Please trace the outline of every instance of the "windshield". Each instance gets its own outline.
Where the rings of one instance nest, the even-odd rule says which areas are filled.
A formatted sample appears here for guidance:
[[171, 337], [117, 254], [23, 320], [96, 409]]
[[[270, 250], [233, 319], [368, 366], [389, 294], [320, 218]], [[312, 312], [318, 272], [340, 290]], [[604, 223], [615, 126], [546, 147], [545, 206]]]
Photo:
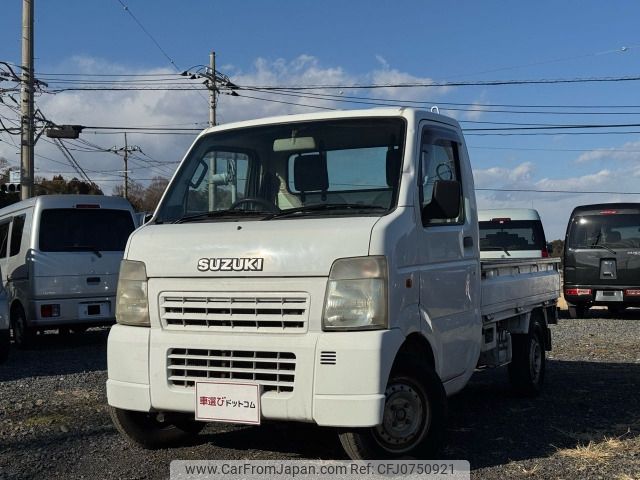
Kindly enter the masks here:
[[589, 215], [573, 217], [569, 233], [568, 244], [569, 248], [596, 248], [600, 247], [617, 248], [640, 248], [640, 214], [627, 214]]
[[129, 211], [123, 210], [97, 209], [70, 209], [47, 209], [42, 211], [40, 223], [39, 244], [39, 250], [47, 252], [87, 251], [91, 252], [102, 251], [124, 251], [129, 235], [134, 229], [134, 224], [132, 216]]
[[520, 220], [498, 219], [496, 220], [479, 222], [480, 246], [481, 251], [505, 250], [510, 251], [535, 250], [544, 250], [546, 247], [546, 242], [541, 222], [536, 220]]
[[200, 139], [181, 166], [170, 186], [158, 211], [156, 222], [201, 221], [219, 221], [242, 217], [259, 220], [315, 215], [381, 215], [389, 211], [395, 206], [401, 168], [406, 123], [401, 118], [381, 118], [312, 121], [236, 129], [207, 135]]

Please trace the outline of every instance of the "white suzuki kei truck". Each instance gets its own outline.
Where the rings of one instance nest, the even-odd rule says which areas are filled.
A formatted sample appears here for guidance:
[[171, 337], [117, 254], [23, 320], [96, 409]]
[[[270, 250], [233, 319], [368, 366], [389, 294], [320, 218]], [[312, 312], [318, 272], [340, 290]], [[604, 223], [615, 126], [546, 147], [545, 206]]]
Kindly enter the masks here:
[[27, 348], [33, 343], [38, 330], [55, 329], [70, 329], [78, 333], [92, 326], [109, 325], [115, 322], [115, 298], [120, 264], [129, 234], [134, 230], [134, 210], [125, 198], [94, 195], [44, 195], [15, 203], [0, 210], [0, 266], [2, 273], [2, 283], [8, 294], [10, 323], [15, 344], [21, 348]]
[[200, 431], [207, 421], [259, 424], [262, 420], [298, 421], [337, 427], [342, 445], [352, 459], [431, 455], [440, 446], [445, 429], [447, 396], [460, 391], [477, 368], [509, 365], [510, 380], [521, 393], [534, 394], [540, 390], [545, 371], [545, 350], [551, 349], [550, 323], [555, 323], [559, 283], [557, 261], [549, 259], [479, 261], [477, 212], [472, 173], [460, 126], [454, 119], [420, 110], [390, 108], [287, 116], [217, 126], [204, 131], [193, 144], [172, 179], [152, 219], [130, 236], [122, 263], [117, 294], [116, 323], [109, 333], [107, 394], [114, 425], [132, 441], [148, 448], [168, 447]]

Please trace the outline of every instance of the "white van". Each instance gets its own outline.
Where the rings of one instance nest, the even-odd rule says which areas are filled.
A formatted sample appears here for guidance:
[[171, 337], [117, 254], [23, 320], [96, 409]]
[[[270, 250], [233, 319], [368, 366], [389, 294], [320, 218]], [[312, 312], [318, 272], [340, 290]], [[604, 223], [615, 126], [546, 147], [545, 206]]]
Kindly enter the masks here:
[[37, 330], [57, 328], [81, 332], [92, 326], [110, 324], [115, 321], [114, 303], [120, 263], [129, 234], [134, 230], [134, 210], [125, 198], [88, 195], [49, 195], [32, 198], [0, 209], [0, 265], [3, 283], [7, 290], [11, 325], [14, 340], [19, 347], [27, 347], [33, 340]]
[[543, 227], [538, 213], [536, 209], [514, 208], [510, 209], [486, 209], [478, 211], [480, 242], [480, 254], [482, 259], [519, 258], [547, 258], [549, 254]]
[[10, 328], [7, 297], [6, 292], [4, 288], [0, 288], [0, 364], [4, 363], [7, 359], [9, 354], [10, 340]]

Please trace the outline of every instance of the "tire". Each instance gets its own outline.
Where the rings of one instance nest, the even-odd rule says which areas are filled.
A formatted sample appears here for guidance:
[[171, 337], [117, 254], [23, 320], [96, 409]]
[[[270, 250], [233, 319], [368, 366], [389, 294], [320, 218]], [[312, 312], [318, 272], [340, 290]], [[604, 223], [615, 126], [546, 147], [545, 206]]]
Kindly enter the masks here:
[[167, 415], [166, 420], [160, 420], [158, 413], [153, 412], [149, 413], [125, 410], [109, 406], [110, 416], [117, 430], [126, 437], [129, 441], [146, 449], [155, 449], [179, 446], [194, 438], [206, 425], [204, 422], [198, 422], [184, 414], [177, 414]]
[[10, 329], [0, 330], [0, 364], [4, 363], [8, 359], [10, 347]]
[[27, 325], [26, 316], [22, 307], [21, 306], [17, 306], [12, 313], [11, 318], [11, 325], [13, 333], [13, 338], [17, 347], [21, 349], [27, 349], [32, 347], [35, 343], [37, 330]]
[[[353, 460], [367, 460], [411, 456], [422, 459], [435, 457], [444, 443], [446, 428], [446, 395], [441, 381], [431, 366], [406, 360], [392, 371], [387, 384], [383, 423], [376, 427], [345, 430], [339, 433], [339, 439], [347, 455]], [[404, 426], [399, 426], [399, 422], [404, 422]]]
[[589, 307], [585, 305], [576, 305], [574, 306], [570, 306], [569, 309], [569, 315], [571, 319], [585, 318], [589, 309]]
[[544, 327], [542, 322], [538, 319], [532, 319], [528, 334], [514, 334], [512, 337], [512, 360], [508, 367], [509, 378], [513, 388], [518, 395], [530, 397], [537, 396], [541, 391], [544, 380], [546, 366], [544, 332]]

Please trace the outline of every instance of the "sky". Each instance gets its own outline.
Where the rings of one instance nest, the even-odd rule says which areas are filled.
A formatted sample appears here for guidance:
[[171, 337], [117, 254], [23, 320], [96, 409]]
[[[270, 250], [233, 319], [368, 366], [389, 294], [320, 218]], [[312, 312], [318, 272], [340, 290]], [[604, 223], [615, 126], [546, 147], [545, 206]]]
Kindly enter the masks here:
[[[54, 91], [78, 85], [77, 80], [119, 81], [143, 78], [126, 75], [148, 75], [146, 85], [172, 83], [202, 87], [201, 81], [178, 76], [179, 72], [208, 64], [210, 50], [216, 50], [216, 68], [239, 86], [350, 85], [631, 77], [640, 75], [640, 3], [633, 1], [540, 1], [534, 2], [405, 0], [401, 2], [312, 0], [167, 1], [163, 0], [35, 0], [35, 76], [48, 84], [35, 100], [43, 116], [54, 123], [104, 127], [205, 128], [209, 116], [206, 90]], [[218, 107], [218, 123], [289, 113], [320, 111], [318, 107], [346, 109], [371, 107], [350, 101], [350, 96], [385, 99], [397, 104], [419, 102], [424, 107], [438, 106], [441, 112], [461, 121], [474, 172], [480, 208], [538, 208], [549, 240], [563, 238], [569, 214], [577, 204], [640, 200], [640, 195], [622, 194], [640, 191], [640, 127], [612, 127], [553, 130], [471, 130], [479, 128], [512, 128], [527, 125], [640, 124], [640, 81], [619, 81], [515, 85], [442, 86], [315, 91], [336, 96], [332, 101], [245, 90], [239, 97], [221, 95]], [[144, 184], [155, 175], [170, 176], [197, 132], [172, 130], [127, 134], [127, 144], [140, 147], [129, 163], [130, 178]], [[123, 161], [117, 153], [106, 151], [124, 146], [124, 129], [86, 129], [79, 140], [65, 144], [85, 171], [108, 195], [122, 181]], [[0, 7], [0, 63], [21, 64], [21, 0], [2, 0]], [[43, 136], [36, 145], [36, 175], [48, 177], [59, 173], [69, 178], [77, 175], [56, 145]], [[18, 167], [18, 135], [0, 132], [0, 156]], [[0, 118], [11, 128], [19, 118], [6, 91], [0, 98]], [[5, 76], [0, 89], [13, 85]]]

